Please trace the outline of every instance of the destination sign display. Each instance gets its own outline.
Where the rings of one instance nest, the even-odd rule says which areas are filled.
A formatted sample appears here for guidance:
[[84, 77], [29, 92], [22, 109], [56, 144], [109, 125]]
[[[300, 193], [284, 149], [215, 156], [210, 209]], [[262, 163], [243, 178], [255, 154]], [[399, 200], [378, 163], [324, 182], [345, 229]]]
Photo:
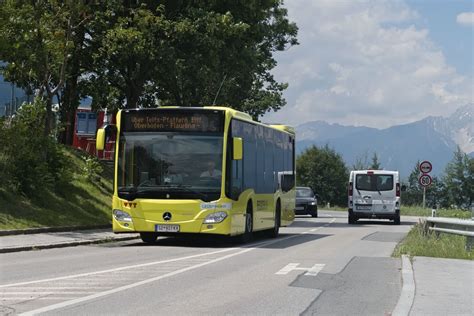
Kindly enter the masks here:
[[224, 117], [223, 112], [217, 111], [195, 110], [186, 110], [178, 109], [174, 110], [164, 109], [147, 109], [145, 110], [135, 110], [122, 112], [122, 120], [121, 129], [125, 132], [213, 132], [222, 132], [224, 127]]

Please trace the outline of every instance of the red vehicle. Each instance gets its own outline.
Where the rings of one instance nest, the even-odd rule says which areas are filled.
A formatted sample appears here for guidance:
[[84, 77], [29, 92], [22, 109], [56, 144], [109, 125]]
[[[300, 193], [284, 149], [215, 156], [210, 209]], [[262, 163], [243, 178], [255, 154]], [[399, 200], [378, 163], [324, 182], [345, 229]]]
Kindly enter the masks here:
[[104, 160], [113, 160], [113, 151], [115, 143], [115, 139], [108, 139], [105, 146], [104, 150], [96, 150], [96, 136], [97, 130], [108, 122], [114, 123], [116, 117], [103, 111], [94, 112], [89, 107], [79, 107], [76, 112], [75, 119], [74, 128], [73, 147], [84, 150], [90, 154]]

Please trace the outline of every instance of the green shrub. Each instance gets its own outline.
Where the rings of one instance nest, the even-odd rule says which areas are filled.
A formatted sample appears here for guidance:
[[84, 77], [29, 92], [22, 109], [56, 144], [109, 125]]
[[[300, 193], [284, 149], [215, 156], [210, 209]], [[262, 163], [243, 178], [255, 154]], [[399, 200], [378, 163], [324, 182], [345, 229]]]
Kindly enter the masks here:
[[84, 167], [84, 171], [87, 179], [91, 181], [96, 181], [100, 178], [100, 174], [103, 172], [103, 168], [99, 161], [96, 157], [92, 156], [84, 156], [83, 159], [85, 163]]
[[45, 190], [52, 190], [69, 180], [68, 165], [68, 161], [61, 148], [51, 136], [44, 134], [45, 110], [45, 106], [43, 101], [36, 99], [32, 104], [24, 104], [13, 118], [8, 121], [5, 120], [0, 123], [0, 174], [2, 177], [2, 185], [11, 190], [30, 196], [36, 196]]

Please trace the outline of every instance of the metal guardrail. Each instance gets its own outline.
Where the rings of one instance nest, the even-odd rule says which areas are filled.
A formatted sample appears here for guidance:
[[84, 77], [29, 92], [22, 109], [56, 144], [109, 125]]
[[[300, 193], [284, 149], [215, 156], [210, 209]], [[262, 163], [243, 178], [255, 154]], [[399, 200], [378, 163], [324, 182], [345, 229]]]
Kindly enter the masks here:
[[430, 231], [434, 231], [440, 233], [447, 233], [466, 236], [467, 237], [466, 244], [466, 248], [469, 252], [473, 248], [474, 244], [474, 220], [465, 219], [467, 220], [450, 218], [436, 217], [428, 217], [426, 220]]

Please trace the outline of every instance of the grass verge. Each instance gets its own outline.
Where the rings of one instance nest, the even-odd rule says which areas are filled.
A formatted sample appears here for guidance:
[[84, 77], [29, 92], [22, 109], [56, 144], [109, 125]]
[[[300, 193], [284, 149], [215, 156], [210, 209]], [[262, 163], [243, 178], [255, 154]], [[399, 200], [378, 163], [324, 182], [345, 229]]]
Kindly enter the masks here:
[[399, 257], [403, 254], [410, 256], [419, 256], [443, 258], [463, 259], [474, 260], [474, 251], [465, 251], [466, 237], [462, 236], [441, 233], [439, 234], [426, 230], [423, 223], [417, 223], [411, 230], [402, 242], [398, 244], [393, 253], [393, 256]]
[[[27, 198], [0, 186], [0, 229], [4, 230], [11, 229], [19, 229], [41, 227], [76, 226], [89, 225], [102, 225], [111, 223], [111, 217], [110, 213], [112, 182], [110, 177], [100, 177], [93, 181], [89, 180], [84, 171], [86, 167], [81, 153], [68, 149], [66, 154], [69, 156], [73, 172], [71, 181], [61, 187], [57, 192], [45, 191], [33, 198]], [[105, 170], [104, 174], [111, 174], [110, 170]]]
[[[402, 204], [401, 211], [401, 215], [412, 216], [427, 217], [431, 216], [432, 212], [431, 208], [423, 208], [420, 206], [403, 206]], [[438, 209], [436, 217], [443, 217], [464, 218], [471, 218], [471, 213], [472, 212], [458, 209]]]
[[[401, 215], [408, 216], [428, 217], [431, 216], [432, 212], [430, 208], [423, 208], [420, 206], [407, 206], [401, 205]], [[437, 217], [467, 218], [471, 218], [471, 213], [472, 212], [458, 209], [437, 209]], [[338, 211], [347, 212], [347, 207], [332, 206], [329, 208], [323, 206], [319, 206], [321, 209], [333, 211]]]

